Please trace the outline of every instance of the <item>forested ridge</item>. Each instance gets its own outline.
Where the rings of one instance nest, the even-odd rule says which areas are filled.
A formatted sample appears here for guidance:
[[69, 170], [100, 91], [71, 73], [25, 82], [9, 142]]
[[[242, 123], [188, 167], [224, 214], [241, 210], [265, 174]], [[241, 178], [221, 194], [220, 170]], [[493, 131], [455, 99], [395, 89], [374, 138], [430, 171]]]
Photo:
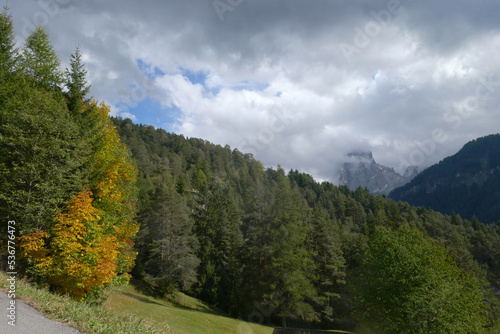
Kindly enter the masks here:
[[465, 144], [461, 150], [452, 156], [446, 158], [425, 170], [409, 183], [392, 191], [388, 196], [394, 199], [406, 201], [416, 206], [424, 206], [447, 214], [458, 213], [465, 218], [471, 219], [475, 217], [486, 223], [494, 223], [500, 221], [500, 134], [494, 134], [475, 139]]
[[[362, 319], [373, 328], [393, 328], [387, 333], [395, 333], [414, 322], [431, 332], [446, 333], [445, 328], [460, 328], [456, 332], [481, 332], [478, 328], [467, 330], [466, 321], [481, 321], [480, 307], [472, 311], [473, 305], [487, 306], [490, 320], [498, 319], [498, 297], [494, 296], [492, 287], [498, 287], [500, 251], [500, 226], [465, 220], [456, 214], [449, 216], [372, 194], [366, 189], [359, 188], [355, 191], [326, 182], [318, 183], [309, 175], [293, 170], [287, 173], [281, 168], [266, 168], [250, 154], [195, 138], [187, 138], [145, 125], [134, 125], [131, 120], [114, 119], [122, 140], [130, 149], [139, 170], [138, 222], [142, 225], [136, 244], [139, 254], [134, 273], [156, 287], [158, 294], [180, 288], [235, 316], [257, 318], [253, 320], [279, 324], [285, 318], [288, 325], [313, 325], [319, 321], [326, 328], [345, 328]], [[433, 328], [433, 317], [444, 317], [446, 312], [456, 315]], [[455, 289], [457, 296], [447, 295], [445, 289]], [[480, 291], [485, 304], [473, 298]], [[476, 320], [468, 319], [467, 314], [475, 314]], [[385, 302], [378, 294], [383, 291]]]
[[22, 50], [15, 49], [11, 17], [4, 11], [0, 18], [0, 210], [5, 232], [8, 220], [15, 220], [22, 261], [17, 269], [33, 282], [79, 299], [99, 301], [106, 286], [127, 283], [130, 271], [138, 284], [158, 298], [179, 290], [194, 296], [233, 317], [274, 325], [371, 330], [376, 333], [498, 333], [500, 313], [498, 292], [500, 273], [500, 225], [486, 225], [477, 220], [465, 220], [456, 214], [450, 216], [371, 194], [365, 189], [352, 190], [326, 182], [316, 182], [311, 176], [295, 170], [287, 172], [280, 167], [267, 168], [250, 154], [195, 138], [187, 138], [145, 125], [138, 125], [127, 119], [110, 119], [108, 106], [89, 99], [85, 68], [78, 47], [72, 57], [70, 68], [63, 72], [46, 33], [40, 26], [28, 37]]

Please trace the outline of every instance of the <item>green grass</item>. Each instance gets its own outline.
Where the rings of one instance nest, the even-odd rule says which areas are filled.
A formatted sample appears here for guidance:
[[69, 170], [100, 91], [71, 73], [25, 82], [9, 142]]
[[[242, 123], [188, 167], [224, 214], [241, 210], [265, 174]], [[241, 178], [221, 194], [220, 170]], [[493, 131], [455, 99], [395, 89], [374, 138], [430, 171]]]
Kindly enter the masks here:
[[[54, 295], [47, 290], [35, 287], [22, 280], [16, 280], [16, 297], [33, 306], [49, 318], [54, 319], [72, 326], [86, 333], [113, 334], [135, 334], [139, 333], [152, 334], [164, 333], [181, 334], [213, 334], [233, 333], [240, 334], [271, 334], [273, 329], [269, 327], [248, 323], [220, 315], [198, 300], [181, 293], [171, 296], [168, 301], [156, 299], [139, 293], [133, 286], [129, 286], [112, 290], [106, 302], [101, 306], [92, 305], [88, 303], [75, 301], [67, 296]], [[7, 291], [7, 277], [4, 272], [0, 272], [0, 289]]]
[[212, 310], [207, 306], [198, 300], [190, 297], [181, 293], [176, 293], [166, 300], [161, 300], [146, 296], [138, 292], [134, 287], [130, 285], [112, 292], [105, 304], [106, 307], [118, 313], [132, 315], [161, 325], [167, 324], [174, 334], [225, 334], [229, 333], [244, 334], [271, 334], [274, 328], [246, 322], [224, 316]]
[[[66, 296], [54, 295], [47, 290], [35, 287], [22, 280], [16, 280], [16, 296], [36, 308], [47, 317], [66, 323], [85, 333], [114, 334], [135, 334], [139, 333], [152, 334], [162, 333], [183, 334], [225, 334], [229, 333], [242, 334], [271, 334], [274, 328], [230, 318], [215, 311], [200, 301], [181, 293], [174, 294], [165, 299], [158, 299], [142, 294], [132, 285], [111, 290], [105, 303], [101, 306], [76, 301]], [[0, 272], [0, 289], [7, 290], [7, 277], [4, 272]]]
[[[68, 324], [86, 333], [113, 334], [130, 334], [145, 333], [149, 334], [172, 333], [166, 325], [162, 328], [159, 324], [149, 323], [148, 322], [127, 314], [119, 314], [105, 307], [93, 305], [83, 302], [79, 302], [72, 299], [67, 296], [54, 295], [47, 290], [34, 287], [22, 280], [16, 280], [16, 298], [20, 299], [33, 306], [49, 318]], [[0, 289], [6, 290], [7, 286], [7, 277], [4, 272], [0, 272]]]

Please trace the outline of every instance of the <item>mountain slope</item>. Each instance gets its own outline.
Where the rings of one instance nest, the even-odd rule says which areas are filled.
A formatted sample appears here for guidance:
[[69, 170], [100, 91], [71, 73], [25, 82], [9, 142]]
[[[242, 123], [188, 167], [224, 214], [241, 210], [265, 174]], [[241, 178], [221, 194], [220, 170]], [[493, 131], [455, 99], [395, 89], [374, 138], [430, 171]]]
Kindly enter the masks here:
[[387, 195], [392, 190], [409, 182], [412, 178], [416, 176], [418, 172], [417, 168], [412, 166], [407, 169], [404, 175], [399, 175], [394, 169], [379, 164], [375, 161], [371, 152], [354, 152], [348, 154], [349, 162], [344, 163], [339, 179], [339, 184], [348, 186], [352, 191], [359, 187], [366, 187], [371, 193]]
[[391, 192], [389, 196], [394, 199], [406, 201], [413, 205], [427, 207], [448, 214], [455, 212], [468, 219], [475, 216], [482, 221], [492, 223], [500, 220], [500, 133], [476, 139], [468, 143], [457, 153], [428, 168], [416, 177], [409, 183]]

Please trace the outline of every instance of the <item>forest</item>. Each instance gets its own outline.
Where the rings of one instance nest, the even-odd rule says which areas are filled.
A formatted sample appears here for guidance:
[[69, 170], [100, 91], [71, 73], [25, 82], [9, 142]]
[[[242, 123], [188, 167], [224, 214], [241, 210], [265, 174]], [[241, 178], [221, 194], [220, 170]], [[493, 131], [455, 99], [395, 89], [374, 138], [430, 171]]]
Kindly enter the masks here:
[[500, 215], [500, 203], [499, 199], [500, 181], [500, 157], [498, 153], [500, 149], [500, 134], [493, 134], [484, 137], [478, 138], [469, 142], [458, 152], [454, 155], [444, 159], [437, 164], [428, 168], [406, 185], [392, 191], [388, 196], [396, 200], [402, 200], [417, 206], [424, 206], [446, 214], [457, 213], [470, 220], [476, 218], [485, 223], [493, 223], [498, 222]]
[[[22, 49], [16, 49], [11, 17], [5, 10], [0, 17], [0, 211], [4, 228], [9, 220], [16, 220], [19, 248], [22, 253], [19, 270], [34, 284], [49, 286], [53, 291], [91, 302], [101, 302], [107, 288], [132, 281], [159, 299], [175, 291], [182, 291], [235, 318], [279, 326], [367, 331], [378, 333], [500, 333], [500, 224], [485, 224], [476, 219], [463, 219], [457, 214], [447, 215], [370, 193], [361, 187], [354, 191], [328, 182], [318, 182], [311, 176], [296, 170], [266, 167], [250, 154], [195, 138], [189, 138], [147, 125], [135, 124], [129, 119], [111, 118], [107, 104], [91, 99], [79, 47], [70, 59], [70, 68], [63, 70], [46, 32], [40, 26], [27, 38]], [[6, 254], [5, 240], [1, 240], [3, 260]]]

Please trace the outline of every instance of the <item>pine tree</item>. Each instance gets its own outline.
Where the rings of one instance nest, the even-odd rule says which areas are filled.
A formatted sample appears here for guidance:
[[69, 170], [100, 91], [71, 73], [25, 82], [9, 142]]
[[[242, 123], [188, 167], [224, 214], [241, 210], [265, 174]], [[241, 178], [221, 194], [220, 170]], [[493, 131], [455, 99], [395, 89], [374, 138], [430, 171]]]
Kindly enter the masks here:
[[277, 171], [268, 170], [270, 191], [269, 205], [268, 210], [262, 211], [260, 217], [252, 217], [253, 223], [248, 228], [245, 235], [246, 243], [246, 250], [245, 261], [247, 266], [245, 275], [246, 281], [245, 291], [252, 303], [248, 312], [255, 311], [251, 308], [265, 309], [268, 317], [278, 317], [282, 319], [282, 325], [286, 327], [286, 320], [300, 319], [310, 321], [317, 319], [312, 303], [317, 297], [317, 292], [314, 286], [314, 266], [311, 249], [307, 247], [307, 226], [309, 210], [305, 201], [296, 188], [291, 186], [289, 179], [285, 175], [280, 167]]
[[307, 226], [309, 210], [306, 202], [296, 187], [292, 187], [289, 180], [280, 166], [276, 173], [276, 183], [274, 199], [271, 211], [271, 215], [272, 255], [270, 263], [270, 279], [267, 283], [269, 289], [264, 296], [274, 303], [276, 316], [280, 317], [286, 326], [286, 319], [299, 319], [311, 321], [318, 319], [311, 303], [317, 296], [317, 292], [313, 284], [314, 265], [311, 254], [311, 250], [307, 248]]
[[184, 196], [186, 188], [185, 180], [183, 176], [181, 174], [178, 178], [178, 180], [176, 186], [176, 191], [182, 196]]

